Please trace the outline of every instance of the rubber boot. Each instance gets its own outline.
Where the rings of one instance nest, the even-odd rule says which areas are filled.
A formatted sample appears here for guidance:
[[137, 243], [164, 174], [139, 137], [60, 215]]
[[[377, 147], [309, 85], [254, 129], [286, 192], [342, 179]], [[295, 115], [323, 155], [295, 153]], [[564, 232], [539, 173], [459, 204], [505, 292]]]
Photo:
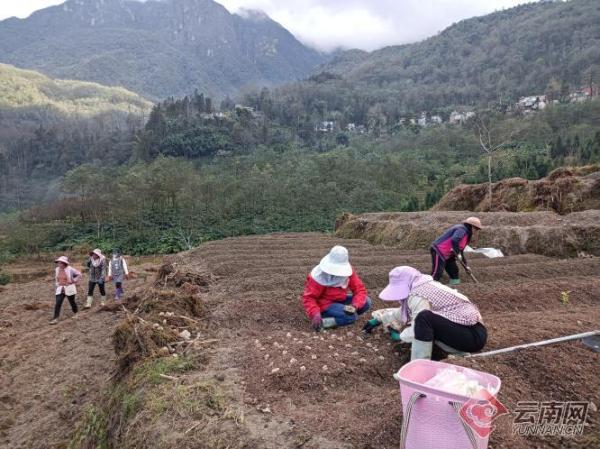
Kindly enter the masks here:
[[92, 306], [93, 300], [93, 296], [87, 296], [86, 305], [85, 303], [84, 309], [90, 309]]
[[452, 279], [452, 277], [449, 281], [449, 285], [460, 285], [461, 282], [460, 279]]
[[411, 346], [411, 360], [426, 359], [431, 359], [432, 352], [433, 348], [433, 342], [426, 342], [418, 340], [414, 340]]
[[329, 317], [325, 318], [323, 318], [322, 323], [323, 330], [324, 329], [328, 329], [337, 327], [336, 320], [335, 322], [335, 318]]
[[392, 341], [396, 342], [400, 342], [401, 340], [400, 334], [397, 330], [393, 329], [390, 329], [390, 337]]
[[105, 306], [106, 302], [106, 296], [101, 296], [101, 300], [100, 304], [101, 306]]

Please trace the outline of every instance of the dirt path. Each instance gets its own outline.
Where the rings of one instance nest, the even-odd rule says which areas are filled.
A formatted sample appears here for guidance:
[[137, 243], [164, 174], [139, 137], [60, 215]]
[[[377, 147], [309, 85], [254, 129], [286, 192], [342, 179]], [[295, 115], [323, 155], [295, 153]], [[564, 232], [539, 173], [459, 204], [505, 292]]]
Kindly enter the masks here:
[[[54, 301], [52, 281], [43, 270], [46, 265], [30, 264], [27, 270], [19, 266], [7, 268], [10, 273], [14, 268], [17, 282], [3, 287], [0, 293], [0, 418], [0, 447], [8, 449], [41, 449], [66, 448], [74, 429], [89, 405], [95, 402], [114, 370], [114, 354], [110, 340], [113, 329], [121, 318], [120, 313], [105, 312], [99, 311], [97, 298], [93, 310], [82, 310], [74, 317], [66, 300], [63, 305], [60, 323], [54, 327], [47, 324], [52, 317]], [[128, 292], [144, 283], [145, 274], [141, 268], [131, 264], [143, 276], [128, 283]], [[81, 309], [85, 296], [84, 287], [79, 287], [77, 302]]]

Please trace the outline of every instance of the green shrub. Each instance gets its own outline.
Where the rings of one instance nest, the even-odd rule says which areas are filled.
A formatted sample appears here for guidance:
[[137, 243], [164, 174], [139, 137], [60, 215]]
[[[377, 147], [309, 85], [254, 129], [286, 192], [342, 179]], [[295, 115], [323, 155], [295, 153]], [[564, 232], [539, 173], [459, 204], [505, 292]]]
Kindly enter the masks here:
[[11, 278], [8, 274], [0, 272], [0, 285], [6, 285], [10, 282]]

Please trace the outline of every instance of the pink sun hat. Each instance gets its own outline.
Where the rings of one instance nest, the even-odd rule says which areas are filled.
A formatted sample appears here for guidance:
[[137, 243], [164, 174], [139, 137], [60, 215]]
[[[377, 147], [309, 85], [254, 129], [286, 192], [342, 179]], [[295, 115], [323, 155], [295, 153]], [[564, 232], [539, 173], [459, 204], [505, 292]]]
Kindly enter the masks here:
[[67, 264], [65, 265], [70, 265], [69, 260], [66, 256], [59, 256], [55, 261], [55, 263], [61, 262]]
[[416, 287], [432, 280], [430, 276], [423, 274], [414, 268], [407, 266], [399, 266], [391, 270], [389, 274], [389, 283], [379, 295], [379, 298], [385, 301], [400, 301], [406, 299], [409, 295], [411, 290]]

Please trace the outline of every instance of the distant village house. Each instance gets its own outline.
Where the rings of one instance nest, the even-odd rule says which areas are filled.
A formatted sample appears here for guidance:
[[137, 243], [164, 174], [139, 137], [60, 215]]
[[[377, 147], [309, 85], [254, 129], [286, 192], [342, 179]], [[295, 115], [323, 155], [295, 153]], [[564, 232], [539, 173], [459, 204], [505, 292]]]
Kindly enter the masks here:
[[335, 121], [323, 121], [316, 125], [315, 126], [315, 131], [320, 132], [331, 132], [335, 131]]

